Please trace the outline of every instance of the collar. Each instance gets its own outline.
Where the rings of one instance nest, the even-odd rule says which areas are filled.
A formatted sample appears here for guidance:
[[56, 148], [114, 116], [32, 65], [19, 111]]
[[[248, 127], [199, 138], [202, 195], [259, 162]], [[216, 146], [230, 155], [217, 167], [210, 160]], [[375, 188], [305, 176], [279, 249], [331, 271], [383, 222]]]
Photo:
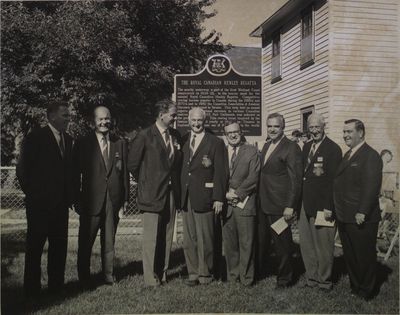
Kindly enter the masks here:
[[58, 131], [51, 123], [48, 123], [48, 125], [53, 133], [54, 134], [58, 136], [61, 136], [62, 132]]
[[272, 146], [277, 146], [282, 140], [284, 137], [284, 135], [282, 135], [280, 139], [275, 143], [271, 140], [271, 146], [274, 145]]
[[355, 152], [359, 150], [361, 146], [365, 143], [365, 140], [363, 140], [363, 141], [354, 147], [350, 149], [351, 151], [350, 157], [354, 155]]
[[[101, 143], [102, 140], [104, 136], [103, 134], [95, 131], [95, 134], [99, 143]], [[108, 143], [109, 141], [109, 134], [108, 132], [105, 136], [107, 141]]]
[[196, 139], [198, 139], [203, 138], [205, 134], [205, 130], [204, 130], [200, 133], [194, 133], [192, 130], [191, 133], [190, 137], [192, 140], [194, 134], [195, 136], [196, 134]]
[[156, 121], [155, 124], [161, 135], [165, 134], [164, 133], [168, 128], [168, 127], [166, 128], [160, 125], [158, 121]]

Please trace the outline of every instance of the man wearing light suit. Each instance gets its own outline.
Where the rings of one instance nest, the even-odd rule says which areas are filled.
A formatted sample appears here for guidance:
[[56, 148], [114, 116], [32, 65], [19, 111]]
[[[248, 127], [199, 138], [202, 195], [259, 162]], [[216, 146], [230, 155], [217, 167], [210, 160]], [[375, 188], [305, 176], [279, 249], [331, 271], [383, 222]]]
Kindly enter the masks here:
[[260, 163], [257, 149], [253, 146], [246, 144], [242, 142], [242, 135], [239, 123], [233, 121], [227, 123], [224, 129], [226, 138], [228, 142], [227, 147], [230, 173], [228, 191], [226, 194], [228, 204], [226, 213], [223, 216], [223, 226], [222, 228], [224, 248], [227, 265], [227, 275], [228, 281], [239, 281], [246, 286], [250, 286], [254, 283], [255, 247], [255, 232], [256, 198], [257, 186], [259, 178]]
[[[270, 140], [264, 146], [262, 150], [261, 159], [262, 165], [261, 169], [259, 189], [260, 208], [258, 221], [259, 251], [259, 269], [264, 268], [261, 264], [267, 244], [265, 242], [267, 231], [272, 224], [283, 217], [288, 224], [295, 216], [294, 211], [299, 199], [301, 189], [303, 169], [301, 151], [298, 145], [284, 136], [285, 121], [282, 115], [274, 113], [267, 116], [267, 130]], [[291, 260], [292, 250], [292, 235], [290, 225], [278, 235], [275, 231], [270, 231], [278, 261], [278, 271], [276, 287], [278, 289], [290, 286], [292, 282], [293, 272], [293, 268]]]
[[24, 291], [26, 298], [35, 299], [41, 294], [41, 260], [44, 244], [48, 239], [48, 262], [47, 267], [49, 292], [62, 292], [64, 284], [64, 277], [68, 238], [68, 209], [72, 204], [73, 197], [71, 172], [72, 168], [72, 138], [65, 132], [70, 120], [70, 115], [67, 102], [54, 102], [47, 107], [48, 126], [35, 130], [28, 134], [23, 143], [20, 157], [16, 169], [17, 177], [25, 195], [27, 223], [27, 228], [24, 279]]
[[225, 198], [227, 184], [229, 173], [225, 146], [222, 140], [204, 130], [204, 125], [206, 117], [205, 111], [198, 107], [189, 110], [189, 123], [191, 130], [184, 141], [183, 148], [183, 159], [181, 176], [183, 219], [183, 231], [184, 237], [183, 246], [189, 277], [184, 283], [189, 286], [200, 284], [208, 284], [213, 280], [214, 258], [214, 242], [215, 216], [222, 211]]
[[92, 248], [98, 232], [100, 228], [101, 253], [103, 277], [105, 285], [113, 285], [115, 281], [114, 274], [114, 247], [116, 230], [119, 220], [119, 212], [126, 208], [129, 195], [129, 179], [126, 164], [127, 149], [123, 140], [117, 138], [110, 134], [111, 120], [111, 114], [107, 107], [100, 106], [95, 108], [93, 114], [95, 130], [84, 138], [78, 140], [74, 148], [75, 210], [80, 216], [80, 221], [78, 243], [78, 274], [80, 282], [83, 288], [88, 289], [95, 287], [90, 278], [90, 264]]
[[156, 105], [157, 116], [156, 123], [141, 131], [133, 141], [129, 149], [128, 170], [138, 178], [138, 208], [142, 212], [143, 234], [143, 246], [142, 250], [144, 279], [146, 286], [158, 286], [167, 281], [167, 272], [169, 265], [169, 260], [173, 237], [176, 208], [180, 208], [180, 193], [179, 174], [181, 159], [180, 137], [179, 132], [172, 128], [177, 116], [177, 111], [175, 103], [168, 99], [159, 101]]
[[325, 220], [331, 221], [333, 218], [334, 205], [333, 200], [333, 179], [342, 157], [342, 152], [339, 146], [326, 136], [325, 131], [325, 122], [323, 116], [315, 113], [308, 117], [308, 130], [313, 140], [304, 145], [303, 150], [303, 157], [304, 171], [302, 197], [302, 205], [300, 213], [300, 219], [298, 224], [300, 239], [300, 247], [302, 256], [306, 271], [306, 281], [305, 286], [310, 287], [317, 287], [323, 290], [329, 290], [333, 287], [331, 277], [334, 255], [334, 240], [336, 231], [336, 227], [316, 225], [316, 220], [317, 212], [323, 212]]
[[382, 179], [382, 161], [378, 153], [365, 142], [365, 128], [363, 123], [355, 118], [344, 122], [343, 137], [346, 144], [350, 149], [344, 156], [339, 166], [334, 179], [334, 195], [335, 213], [337, 218], [339, 234], [342, 243], [344, 256], [350, 280], [351, 290], [353, 294], [367, 300], [371, 299], [375, 293], [376, 275], [376, 245], [378, 224], [381, 218], [379, 204], [379, 197]]

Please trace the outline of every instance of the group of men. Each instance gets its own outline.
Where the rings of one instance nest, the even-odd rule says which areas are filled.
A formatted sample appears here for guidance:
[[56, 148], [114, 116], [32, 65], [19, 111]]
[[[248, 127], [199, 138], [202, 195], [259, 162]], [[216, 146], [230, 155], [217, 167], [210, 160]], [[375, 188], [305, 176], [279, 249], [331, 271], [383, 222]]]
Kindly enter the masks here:
[[349, 120], [344, 123], [343, 137], [350, 150], [343, 156], [340, 147], [326, 136], [324, 117], [313, 113], [308, 120], [308, 130], [312, 138], [302, 149], [284, 135], [285, 121], [282, 115], [275, 113], [267, 117], [268, 140], [260, 152], [253, 146], [246, 143], [238, 121], [228, 121], [223, 129], [228, 144], [205, 129], [206, 112], [198, 107], [192, 108], [188, 115], [189, 132], [183, 138], [173, 127], [177, 117], [177, 108], [172, 100], [161, 100], [156, 105], [156, 120], [154, 124], [138, 133], [128, 148], [125, 142], [112, 136], [110, 111], [101, 105], [94, 110], [94, 132], [72, 144], [72, 140], [65, 132], [69, 119], [67, 103], [54, 103], [47, 109], [49, 125], [29, 134], [25, 140], [17, 170], [17, 174], [26, 197], [28, 229], [25, 265], [24, 287], [26, 295], [36, 295], [40, 290], [40, 261], [45, 241], [49, 241], [48, 262], [49, 290], [61, 290], [63, 285], [67, 243], [68, 219], [68, 207], [73, 207], [80, 216], [78, 260], [78, 272], [80, 283], [87, 288], [92, 287], [90, 272], [90, 256], [97, 233], [101, 230], [101, 254], [104, 283], [114, 285], [114, 244], [119, 215], [126, 207], [129, 196], [129, 171], [138, 180], [137, 203], [142, 214], [143, 232], [142, 254], [144, 281], [147, 286], [158, 286], [167, 282], [176, 211], [181, 211], [183, 218], [183, 247], [188, 274], [185, 284], [189, 286], [205, 285], [213, 282], [218, 258], [218, 229], [222, 224], [222, 237], [227, 269], [227, 279], [250, 287], [267, 270], [266, 251], [272, 238], [277, 260], [277, 289], [293, 285], [292, 236], [290, 225], [297, 215], [299, 219], [300, 247], [306, 271], [306, 286], [330, 291], [335, 232], [338, 227], [353, 293], [366, 299], [372, 296], [375, 284], [376, 236], [380, 213], [378, 200], [382, 173], [382, 163], [378, 153], [365, 143], [365, 128], [360, 120]]

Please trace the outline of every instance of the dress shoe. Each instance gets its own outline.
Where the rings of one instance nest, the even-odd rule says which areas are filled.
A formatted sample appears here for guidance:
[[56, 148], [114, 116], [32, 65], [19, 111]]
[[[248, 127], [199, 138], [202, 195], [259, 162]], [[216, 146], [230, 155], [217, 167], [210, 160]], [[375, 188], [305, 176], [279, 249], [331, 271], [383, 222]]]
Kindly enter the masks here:
[[114, 276], [110, 277], [105, 277], [104, 282], [104, 284], [108, 286], [112, 286], [115, 285], [116, 280]]
[[200, 282], [196, 279], [194, 280], [188, 279], [187, 278], [184, 282], [185, 285], [193, 287], [194, 286], [198, 285], [199, 283]]

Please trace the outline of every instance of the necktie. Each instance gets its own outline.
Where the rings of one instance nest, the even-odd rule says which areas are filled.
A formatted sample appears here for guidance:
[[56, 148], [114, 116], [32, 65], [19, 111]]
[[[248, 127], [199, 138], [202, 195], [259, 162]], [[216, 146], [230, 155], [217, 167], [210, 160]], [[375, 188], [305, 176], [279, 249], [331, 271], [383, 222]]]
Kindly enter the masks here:
[[105, 136], [103, 136], [102, 141], [102, 154], [104, 162], [106, 166], [107, 169], [108, 167], [108, 144], [107, 140]]
[[312, 160], [315, 153], [315, 147], [316, 145], [314, 141], [311, 147], [310, 151], [307, 158], [307, 161], [305, 169], [307, 169], [309, 165], [310, 165]]
[[167, 128], [164, 132], [164, 136], [166, 145], [167, 153], [169, 159], [172, 159], [173, 155], [173, 152], [171, 146], [170, 138], [168, 129]]
[[192, 140], [190, 144], [189, 159], [190, 161], [192, 158], [194, 153], [195, 145], [195, 141], [196, 135], [194, 134], [192, 138]]
[[351, 149], [345, 153], [344, 158], [345, 161], [348, 161], [351, 155], [352, 151], [352, 149]]
[[65, 145], [63, 133], [60, 133], [60, 140], [59, 145], [62, 158], [63, 156], [64, 158], [65, 150]]
[[233, 168], [234, 163], [237, 155], [237, 147], [233, 147], [233, 151], [230, 162], [230, 170], [234, 169]]

